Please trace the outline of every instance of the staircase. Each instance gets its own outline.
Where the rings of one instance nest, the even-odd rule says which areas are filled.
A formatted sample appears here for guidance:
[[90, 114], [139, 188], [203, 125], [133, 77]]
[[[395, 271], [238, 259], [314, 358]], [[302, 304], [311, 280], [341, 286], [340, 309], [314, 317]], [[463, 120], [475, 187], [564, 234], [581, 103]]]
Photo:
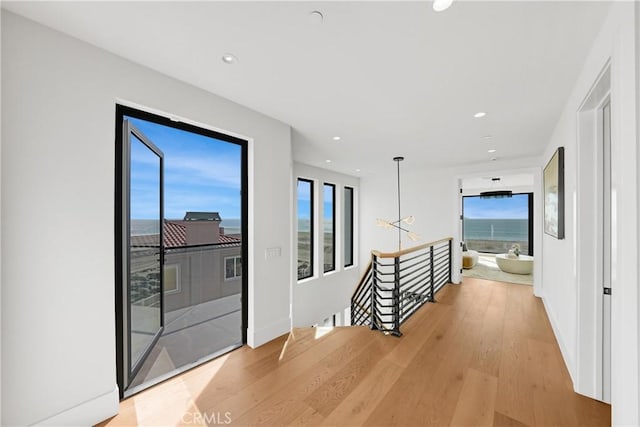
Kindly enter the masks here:
[[448, 237], [440, 240], [393, 253], [382, 253], [378, 251], [372, 251], [371, 260], [352, 294], [351, 303], [351, 325], [366, 325], [388, 334], [401, 336], [400, 326], [426, 302], [435, 302], [435, 295], [446, 284], [451, 282], [452, 260], [452, 238]]

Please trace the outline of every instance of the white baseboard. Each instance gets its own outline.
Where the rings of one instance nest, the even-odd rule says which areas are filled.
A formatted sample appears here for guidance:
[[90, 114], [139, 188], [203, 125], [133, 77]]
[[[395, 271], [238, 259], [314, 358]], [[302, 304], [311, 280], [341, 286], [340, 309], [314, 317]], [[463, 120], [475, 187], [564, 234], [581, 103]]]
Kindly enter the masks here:
[[119, 390], [117, 385], [113, 390], [89, 400], [46, 419], [34, 424], [40, 426], [85, 426], [94, 425], [111, 417], [118, 414], [119, 408]]
[[254, 329], [248, 328], [247, 333], [247, 343], [251, 348], [256, 348], [290, 331], [291, 329], [291, 318], [285, 318], [270, 324], [265, 327], [256, 330]]
[[571, 378], [575, 392], [576, 379], [575, 376], [575, 365], [573, 360], [568, 356], [569, 354], [565, 341], [557, 325], [557, 321], [552, 311], [549, 309], [548, 304], [544, 296], [540, 297], [542, 298], [544, 308], [553, 330], [556, 340], [558, 343], [563, 359]]

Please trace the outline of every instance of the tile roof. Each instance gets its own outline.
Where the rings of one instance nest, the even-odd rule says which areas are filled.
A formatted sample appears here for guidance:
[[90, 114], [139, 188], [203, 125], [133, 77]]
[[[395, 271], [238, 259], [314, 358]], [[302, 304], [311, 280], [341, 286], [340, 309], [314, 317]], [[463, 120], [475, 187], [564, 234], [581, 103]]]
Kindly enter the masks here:
[[242, 240], [238, 237], [228, 235], [220, 234], [219, 237], [219, 242], [222, 243], [240, 243], [241, 241]]
[[164, 233], [164, 244], [166, 248], [185, 246], [186, 242], [186, 227], [183, 225], [168, 221], [165, 220], [163, 229]]
[[[186, 229], [185, 225], [165, 220], [163, 229], [164, 235], [164, 245], [167, 249], [182, 247], [186, 246]], [[131, 245], [135, 247], [153, 247], [158, 246], [158, 234], [151, 234], [147, 235], [136, 235], [131, 237]], [[229, 235], [219, 234], [219, 244], [223, 244], [226, 246], [232, 246], [239, 245], [242, 241], [240, 237]]]

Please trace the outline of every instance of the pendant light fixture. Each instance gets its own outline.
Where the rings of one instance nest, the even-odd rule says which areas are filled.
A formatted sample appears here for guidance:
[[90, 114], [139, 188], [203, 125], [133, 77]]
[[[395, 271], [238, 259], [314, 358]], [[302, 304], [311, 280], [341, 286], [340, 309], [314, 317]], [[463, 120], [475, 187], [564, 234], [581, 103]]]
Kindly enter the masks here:
[[419, 235], [410, 231], [402, 226], [403, 224], [410, 225], [414, 223], [415, 219], [413, 215], [402, 218], [401, 213], [400, 179], [400, 162], [404, 160], [404, 157], [399, 156], [392, 159], [397, 163], [397, 184], [398, 206], [398, 220], [392, 222], [382, 219], [376, 219], [376, 224], [381, 227], [389, 229], [394, 228], [398, 229], [398, 251], [402, 251], [402, 232], [406, 233], [408, 238], [414, 241], [421, 239]]
[[492, 189], [489, 191], [485, 191], [480, 193], [480, 198], [488, 199], [489, 198], [512, 198], [512, 190], [493, 190], [493, 185], [502, 179], [498, 177], [493, 177], [495, 178], [491, 178], [492, 183], [491, 185]]

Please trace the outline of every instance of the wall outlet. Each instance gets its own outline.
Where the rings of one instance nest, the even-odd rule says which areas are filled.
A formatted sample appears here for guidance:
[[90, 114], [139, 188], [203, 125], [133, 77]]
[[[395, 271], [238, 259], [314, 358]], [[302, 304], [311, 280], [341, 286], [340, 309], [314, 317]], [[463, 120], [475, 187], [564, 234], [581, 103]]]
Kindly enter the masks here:
[[280, 257], [282, 252], [281, 247], [275, 247], [273, 248], [267, 248], [265, 251], [265, 259]]

